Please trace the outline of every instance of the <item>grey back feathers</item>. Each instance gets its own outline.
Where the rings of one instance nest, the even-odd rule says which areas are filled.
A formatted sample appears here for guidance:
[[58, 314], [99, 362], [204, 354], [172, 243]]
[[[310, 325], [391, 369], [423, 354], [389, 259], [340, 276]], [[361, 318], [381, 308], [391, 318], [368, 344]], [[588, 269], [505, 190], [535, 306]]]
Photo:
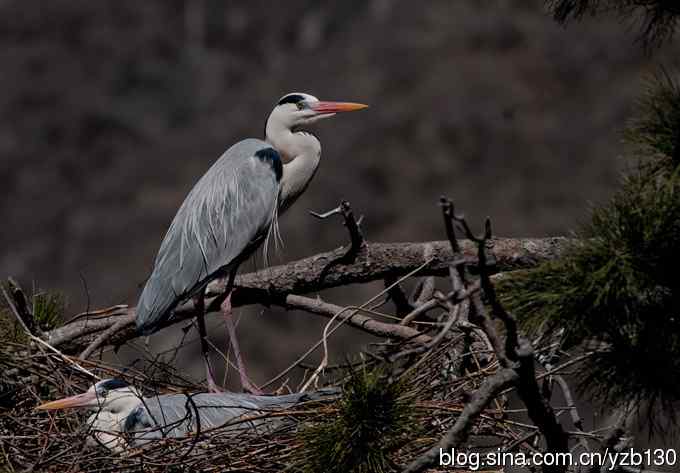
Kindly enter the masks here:
[[267, 417], [266, 414], [287, 409], [304, 402], [322, 400], [337, 395], [340, 391], [332, 388], [309, 393], [300, 393], [277, 396], [258, 396], [242, 393], [204, 393], [191, 395], [179, 394], [165, 395], [142, 399], [138, 407], [129, 414], [123, 427], [124, 431], [132, 436], [136, 445], [142, 444], [154, 439], [183, 437], [197, 432], [200, 428], [200, 432], [219, 427], [236, 434], [241, 431], [256, 429], [259, 433], [270, 432], [286, 423], [285, 417]]
[[159, 329], [170, 316], [175, 307], [200, 291], [213, 279], [224, 276], [254, 252], [265, 237], [276, 214], [282, 168], [280, 157], [270, 144], [258, 139], [246, 139], [229, 148], [197, 183], [186, 198], [171, 224], [163, 240], [152, 271], [138, 302], [136, 318], [138, 331], [147, 335]]

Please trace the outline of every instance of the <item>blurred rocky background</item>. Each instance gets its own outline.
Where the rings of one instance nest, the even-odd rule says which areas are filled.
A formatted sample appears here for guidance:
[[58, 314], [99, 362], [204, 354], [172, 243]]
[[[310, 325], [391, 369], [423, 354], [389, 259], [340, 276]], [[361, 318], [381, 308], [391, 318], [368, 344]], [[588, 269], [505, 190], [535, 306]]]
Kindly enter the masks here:
[[[562, 27], [553, 21], [541, 0], [443, 0], [420, 2], [401, 0], [288, 1], [198, 0], [93, 1], [85, 0], [0, 0], [0, 276], [15, 275], [24, 285], [62, 291], [69, 301], [68, 314], [120, 303], [134, 304], [166, 229], [188, 190], [228, 146], [245, 137], [262, 137], [264, 121], [278, 98], [289, 91], [305, 91], [326, 99], [361, 101], [372, 105], [369, 110], [324, 123], [317, 130], [324, 148], [321, 169], [307, 192], [282, 220], [285, 249], [275, 262], [284, 262], [343, 245], [347, 236], [339, 222], [321, 222], [310, 217], [306, 210], [324, 211], [336, 206], [342, 197], [350, 200], [357, 213], [365, 214], [364, 230], [369, 241], [402, 241], [444, 238], [436, 199], [449, 194], [474, 223], [489, 215], [499, 236], [565, 235], [587, 217], [589, 207], [613, 193], [625, 162], [621, 134], [646, 76], [660, 63], [670, 64], [680, 51], [676, 40], [648, 56], [630, 33], [630, 25], [604, 17]], [[273, 375], [319, 338], [325, 320], [265, 309], [246, 313], [240, 329], [243, 348], [256, 382]], [[335, 303], [362, 303], [382, 286], [377, 285], [332, 292], [327, 297]], [[196, 346], [178, 358], [202, 376]], [[354, 331], [345, 331], [333, 345], [339, 354], [358, 339]], [[161, 334], [151, 338], [158, 349], [172, 346], [173, 338]], [[213, 321], [214, 339], [223, 344], [218, 320]]]

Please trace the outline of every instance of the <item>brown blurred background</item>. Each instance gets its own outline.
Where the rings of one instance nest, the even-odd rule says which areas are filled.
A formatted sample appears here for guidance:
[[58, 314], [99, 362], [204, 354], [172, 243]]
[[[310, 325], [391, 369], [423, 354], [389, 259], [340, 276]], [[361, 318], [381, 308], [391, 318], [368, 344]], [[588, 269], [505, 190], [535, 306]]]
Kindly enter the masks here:
[[[321, 169], [304, 197], [283, 218], [284, 253], [275, 262], [284, 262], [339, 246], [347, 238], [339, 222], [318, 222], [306, 210], [329, 210], [345, 197], [365, 219], [364, 230], [369, 241], [401, 241], [443, 238], [436, 198], [447, 193], [474, 222], [489, 214], [500, 236], [535, 236], [565, 234], [587, 216], [588, 207], [612, 194], [624, 163], [620, 133], [654, 64], [667, 63], [680, 52], [677, 42], [647, 57], [626, 26], [603, 18], [561, 28], [547, 14], [541, 0], [444, 0], [421, 2], [402, 0], [287, 1], [159, 0], [130, 1], [52, 0], [0, 0], [0, 184], [4, 197], [0, 203], [0, 276], [13, 275], [25, 284], [66, 293], [71, 313], [119, 303], [134, 304], [169, 222], [189, 189], [228, 146], [245, 137], [262, 137], [264, 121], [278, 98], [289, 91], [305, 91], [323, 98], [370, 103], [370, 110], [324, 122], [317, 131], [324, 146]], [[240, 331], [246, 358], [257, 382], [274, 374], [319, 337], [324, 322], [307, 315], [260, 309], [245, 311]], [[336, 303], [362, 303], [382, 285], [327, 292], [324, 296]], [[180, 354], [181, 366], [203, 376], [194, 346]], [[339, 355], [360, 338], [348, 329], [333, 345]], [[173, 346], [174, 339], [163, 335], [151, 338], [157, 348]], [[213, 321], [214, 340], [220, 345], [222, 329]]]

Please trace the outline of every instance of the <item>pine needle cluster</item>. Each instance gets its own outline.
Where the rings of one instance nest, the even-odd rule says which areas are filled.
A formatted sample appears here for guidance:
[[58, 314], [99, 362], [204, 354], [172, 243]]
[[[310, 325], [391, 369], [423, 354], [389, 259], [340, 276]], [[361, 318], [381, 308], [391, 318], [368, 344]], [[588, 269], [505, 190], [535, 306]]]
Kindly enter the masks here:
[[646, 47], [655, 47], [672, 38], [680, 17], [680, 7], [676, 0], [546, 0], [546, 3], [552, 12], [555, 19], [562, 24], [572, 20], [577, 20], [586, 15], [593, 15], [605, 13], [613, 13], [623, 20], [638, 26], [639, 30], [639, 39]]
[[355, 473], [378, 473], [395, 471], [395, 467], [389, 456], [406, 443], [416, 428], [413, 401], [407, 393], [407, 384], [403, 381], [390, 381], [381, 368], [368, 369], [362, 368], [352, 372], [344, 389], [337, 414], [324, 423], [311, 426], [302, 431], [300, 438], [302, 442], [300, 468], [302, 472]]
[[611, 403], [645, 401], [666, 406], [680, 398], [680, 297], [680, 172], [678, 162], [680, 127], [680, 92], [667, 73], [658, 78], [640, 104], [638, 117], [627, 131], [627, 140], [637, 145], [635, 151], [642, 162], [630, 175], [623, 179], [622, 188], [609, 203], [594, 210], [591, 222], [581, 228], [573, 245], [562, 258], [502, 280], [499, 288], [504, 303], [520, 317], [527, 329], [554, 331], [565, 327], [564, 341], [569, 347], [592, 341], [599, 352], [582, 373], [583, 387]]
[[[32, 318], [39, 330], [46, 331], [52, 329], [58, 326], [62, 323], [66, 305], [65, 299], [62, 294], [55, 292], [48, 292], [38, 291], [33, 294], [27, 295], [29, 308]], [[15, 342], [22, 342], [26, 340], [26, 335], [6, 300], [0, 294], [0, 339]], [[12, 289], [10, 284], [3, 284], [2, 288], [8, 295]]]

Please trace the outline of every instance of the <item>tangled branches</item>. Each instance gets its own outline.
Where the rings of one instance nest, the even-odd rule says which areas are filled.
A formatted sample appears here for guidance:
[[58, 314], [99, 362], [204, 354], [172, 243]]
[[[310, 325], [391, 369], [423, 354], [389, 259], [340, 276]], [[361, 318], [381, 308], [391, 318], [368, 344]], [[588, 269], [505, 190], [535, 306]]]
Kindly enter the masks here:
[[[522, 335], [512, 314], [506, 311], [496, 295], [492, 273], [526, 267], [559, 254], [564, 239], [528, 240], [493, 239], [488, 220], [483, 235], [476, 236], [448, 199], [441, 202], [448, 241], [413, 244], [378, 244], [366, 242], [347, 202], [324, 218], [339, 213], [350, 232], [351, 244], [346, 248], [238, 278], [234, 304], [273, 304], [330, 319], [319, 342], [268, 384], [280, 393], [290, 389], [286, 380], [290, 371], [313, 369], [313, 375], [303, 381], [305, 387], [331, 385], [343, 388], [343, 397], [276, 413], [290, 420], [285, 427], [268, 433], [247, 432], [235, 437], [224, 428], [202, 429], [184, 438], [161, 439], [116, 455], [101, 447], [89, 448], [87, 423], [73, 414], [46, 415], [32, 410], [41, 399], [83, 391], [97, 377], [120, 377], [147, 393], [190, 393], [204, 389], [156, 357], [141, 371], [72, 355], [86, 348], [95, 356], [108, 342], [135, 344], [127, 323], [134, 315], [134, 308], [120, 307], [75, 316], [67, 325], [44, 332], [34, 328], [24, 342], [0, 346], [0, 366], [7, 375], [3, 383], [3, 409], [0, 414], [0, 454], [10, 470], [107, 471], [189, 469], [199, 471], [316, 471], [324, 461], [326, 471], [423, 471], [436, 465], [440, 451], [466, 445], [483, 452], [481, 438], [495, 438], [494, 447], [506, 452], [567, 452], [571, 448], [592, 449], [587, 441], [603, 442], [606, 432], [584, 432], [568, 385], [559, 374], [589, 358], [589, 352], [574, 356], [558, 351], [560, 341], [551, 336], [528, 341]], [[345, 324], [382, 338], [382, 342], [367, 347], [341, 367], [330, 367], [326, 348], [335, 329]], [[315, 289], [384, 278], [386, 288], [365, 303], [347, 307], [300, 295]], [[22, 293], [17, 285], [7, 297], [13, 311], [31, 319], [27, 304], [17, 305]], [[323, 345], [325, 362], [315, 368], [305, 364], [306, 355]], [[553, 388], [561, 390], [569, 405], [555, 409], [550, 402]], [[193, 315], [191, 305], [179, 308], [175, 323]], [[523, 404], [512, 407], [509, 394], [514, 390]], [[560, 465], [545, 468], [546, 473], [567, 471]], [[213, 298], [223, 289], [218, 283], [209, 289]], [[571, 427], [559, 417], [564, 413], [571, 413]], [[403, 291], [409, 283], [415, 286], [410, 296]], [[459, 240], [456, 233], [462, 230], [465, 240]], [[385, 308], [392, 301], [394, 311]]]

